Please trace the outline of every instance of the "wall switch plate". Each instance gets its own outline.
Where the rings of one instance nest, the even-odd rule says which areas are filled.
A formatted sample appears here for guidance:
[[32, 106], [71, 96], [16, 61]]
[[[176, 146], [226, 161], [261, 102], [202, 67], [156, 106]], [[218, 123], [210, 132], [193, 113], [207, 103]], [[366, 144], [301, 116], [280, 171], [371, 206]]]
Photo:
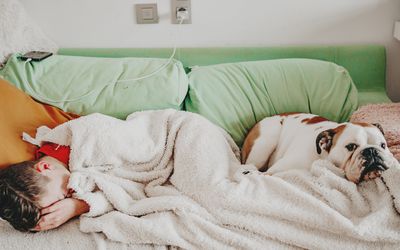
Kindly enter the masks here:
[[157, 8], [157, 4], [135, 4], [136, 15], [136, 19], [138, 24], [147, 24], [158, 23], [159, 21], [158, 13]]
[[181, 8], [185, 8], [187, 11], [188, 12], [187, 19], [186, 19], [181, 23], [184, 24], [191, 24], [191, 18], [192, 14], [191, 9], [191, 0], [171, 0], [171, 20], [173, 24], [179, 24], [180, 22], [177, 18], [177, 11]]

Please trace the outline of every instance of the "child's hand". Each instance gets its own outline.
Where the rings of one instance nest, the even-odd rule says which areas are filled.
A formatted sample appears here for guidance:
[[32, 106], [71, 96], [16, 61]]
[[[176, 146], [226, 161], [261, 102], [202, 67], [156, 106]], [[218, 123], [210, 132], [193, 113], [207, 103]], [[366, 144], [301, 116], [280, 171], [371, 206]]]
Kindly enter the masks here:
[[32, 230], [37, 231], [43, 231], [53, 229], [58, 227], [66, 222], [70, 219], [81, 214], [89, 211], [89, 207], [86, 202], [77, 199], [71, 198], [66, 198], [55, 203], [41, 210], [41, 217], [36, 227]]

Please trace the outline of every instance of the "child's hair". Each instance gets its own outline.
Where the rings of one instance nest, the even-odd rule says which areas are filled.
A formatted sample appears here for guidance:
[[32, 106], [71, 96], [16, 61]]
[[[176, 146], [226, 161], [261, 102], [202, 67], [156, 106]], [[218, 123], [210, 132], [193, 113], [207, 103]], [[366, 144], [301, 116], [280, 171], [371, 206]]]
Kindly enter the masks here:
[[34, 161], [26, 161], [12, 165], [7, 168], [0, 171], [0, 218], [6, 220], [16, 229], [20, 231], [29, 231], [35, 227], [40, 217], [40, 208], [38, 204], [38, 200], [45, 191], [45, 187], [48, 181], [47, 177], [40, 174], [32, 167], [38, 162]]

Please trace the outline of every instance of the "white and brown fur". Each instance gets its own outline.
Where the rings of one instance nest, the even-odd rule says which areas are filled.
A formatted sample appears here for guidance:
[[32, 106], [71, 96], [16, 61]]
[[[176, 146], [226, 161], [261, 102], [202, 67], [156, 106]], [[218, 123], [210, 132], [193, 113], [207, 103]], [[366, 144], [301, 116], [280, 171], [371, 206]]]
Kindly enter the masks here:
[[[306, 169], [310, 167], [313, 161], [320, 159], [325, 159], [329, 160], [338, 167], [344, 170], [347, 178], [356, 183], [363, 180], [377, 178], [386, 167], [383, 163], [374, 171], [362, 172], [366, 168], [365, 149], [376, 151], [379, 159], [384, 159], [393, 157], [387, 148], [382, 129], [377, 124], [355, 123], [343, 123], [339, 124], [316, 115], [301, 113], [286, 113], [263, 119], [252, 128], [246, 138], [242, 148], [242, 162], [246, 164], [253, 164], [261, 171], [267, 171], [268, 175], [291, 169]], [[351, 152], [348, 148], [349, 144], [354, 144], [358, 146]]]

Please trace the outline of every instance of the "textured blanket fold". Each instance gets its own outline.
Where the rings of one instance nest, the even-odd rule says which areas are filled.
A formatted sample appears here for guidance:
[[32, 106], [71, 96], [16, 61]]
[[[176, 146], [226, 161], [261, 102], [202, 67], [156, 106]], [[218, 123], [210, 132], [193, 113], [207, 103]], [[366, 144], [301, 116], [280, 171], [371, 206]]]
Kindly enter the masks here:
[[396, 164], [384, 173], [382, 178], [356, 185], [344, 179], [343, 174], [328, 161], [315, 161], [309, 171], [297, 170], [283, 172], [273, 176], [263, 175], [251, 165], [240, 165], [239, 150], [233, 141], [223, 130], [196, 114], [172, 110], [139, 112], [131, 115], [124, 121], [98, 114], [89, 115], [61, 125], [52, 130], [41, 129], [36, 139], [39, 143], [48, 141], [71, 146], [70, 166], [71, 176], [69, 184], [76, 192], [75, 196], [88, 202], [91, 210], [80, 217], [80, 230], [87, 233], [101, 233], [111, 240], [133, 244], [152, 244], [156, 246], [174, 246], [189, 249], [209, 249], [322, 248], [326, 249], [353, 248], [373, 249], [378, 248], [400, 248], [400, 189], [398, 183], [400, 172]]

